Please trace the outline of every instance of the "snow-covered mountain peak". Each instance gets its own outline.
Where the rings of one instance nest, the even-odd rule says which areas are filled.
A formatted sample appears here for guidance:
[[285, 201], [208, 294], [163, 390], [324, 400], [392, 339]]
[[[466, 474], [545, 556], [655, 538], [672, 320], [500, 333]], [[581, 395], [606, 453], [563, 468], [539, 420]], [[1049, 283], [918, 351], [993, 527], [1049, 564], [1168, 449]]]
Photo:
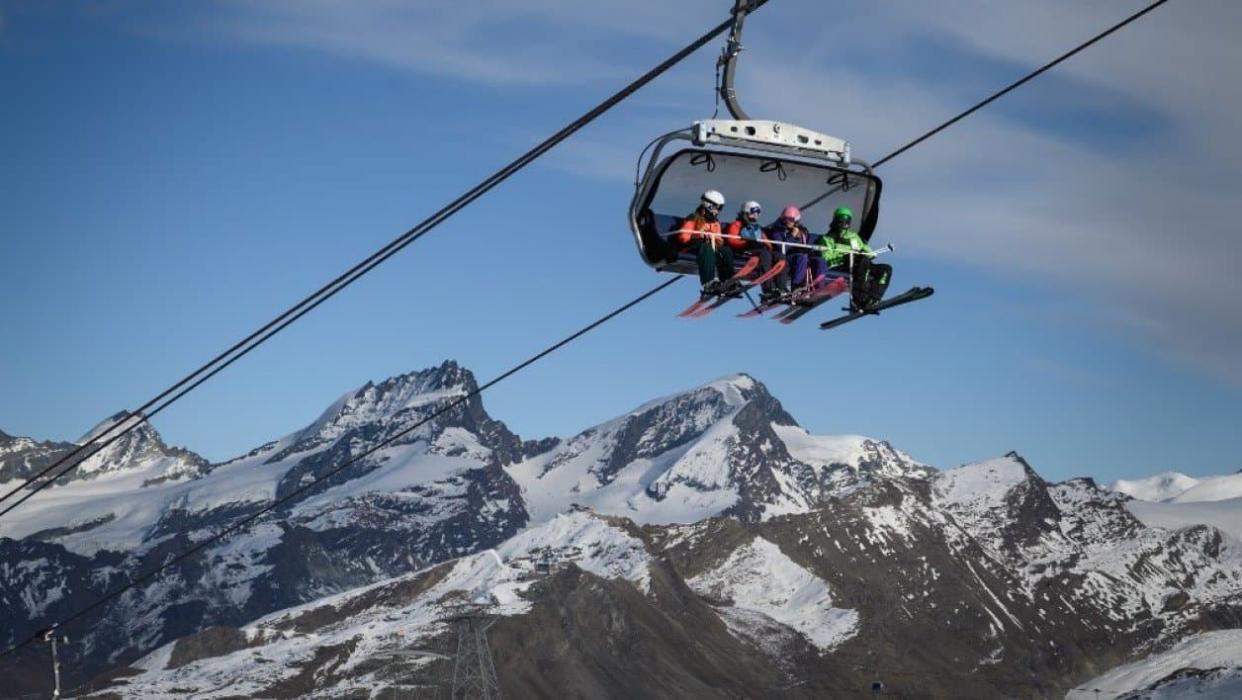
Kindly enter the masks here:
[[1160, 502], [1171, 500], [1199, 483], [1198, 479], [1176, 471], [1168, 471], [1147, 478], [1132, 480], [1117, 480], [1110, 486], [1111, 490], [1145, 501]]
[[816, 437], [803, 430], [759, 380], [737, 373], [643, 405], [619, 417], [585, 431], [509, 468], [509, 473], [520, 484], [534, 520], [539, 521], [578, 503], [605, 513], [623, 515], [643, 523], [686, 523], [722, 514], [750, 520], [807, 512], [826, 498], [842, 495], [879, 479], [927, 479], [935, 472], [885, 443], [859, 436]]
[[84, 435], [76, 444], [83, 445], [93, 440], [99, 440], [98, 445], [89, 447], [84, 452], [90, 456], [80, 462], [60, 483], [83, 479], [90, 479], [113, 474], [141, 472], [146, 483], [195, 477], [207, 470], [208, 462], [200, 456], [187, 450], [166, 445], [159, 433], [141, 414], [121, 411], [100, 422]]
[[29, 438], [13, 436], [0, 432], [0, 456], [22, 449], [27, 446], [35, 444], [35, 441]]
[[450, 360], [437, 367], [392, 377], [378, 383], [370, 382], [341, 396], [307, 427], [233, 461], [229, 465], [256, 458], [267, 465], [283, 462], [299, 455], [306, 456], [326, 451], [362, 451], [366, 446], [389, 440], [395, 445], [422, 445], [421, 451], [450, 456], [462, 456], [498, 465], [515, 461], [531, 451], [547, 448], [549, 441], [525, 444], [502, 423], [489, 417], [477, 392], [477, 383], [472, 373]]
[[1202, 478], [1194, 485], [1173, 497], [1169, 500], [1179, 503], [1193, 503], [1221, 501], [1238, 498], [1242, 498], [1242, 474], [1237, 473], [1227, 475], [1207, 477]]
[[935, 480], [935, 493], [941, 502], [950, 505], [990, 508], [1002, 504], [1011, 490], [1026, 483], [1033, 477], [1038, 479], [1027, 463], [1017, 453], [1011, 452], [1003, 457], [965, 465], [941, 472]]
[[767, 394], [766, 387], [745, 373], [739, 373], [720, 378], [705, 385], [704, 386], [720, 393], [729, 406], [739, 407], [757, 393]]
[[666, 407], [681, 409], [694, 405], [719, 407], [726, 412], [739, 409], [750, 403], [756, 403], [767, 409], [774, 409], [779, 414], [773, 417], [794, 425], [793, 419], [783, 410], [764, 384], [745, 373], [738, 373], [719, 378], [684, 391], [652, 400], [641, 405], [615, 420], [623, 420], [630, 417], [642, 415]]
[[95, 425], [75, 442], [80, 445], [94, 440], [115, 427], [114, 434], [131, 428], [129, 436], [139, 435], [142, 439], [150, 439], [154, 433], [150, 425], [142, 421], [142, 415], [126, 410], [122, 410], [106, 418]]
[[[773, 431], [773, 425], [797, 426], [763, 384], [744, 374], [735, 374], [642, 405], [632, 411], [587, 430], [511, 467], [510, 474], [523, 486], [534, 518], [541, 520], [578, 503], [606, 513], [624, 515], [642, 522], [689, 522], [720, 513], [735, 506], [746, 507], [782, 490], [767, 466], [792, 462], [785, 448]], [[746, 493], [753, 479], [759, 479], [764, 496]], [[805, 507], [805, 498], [795, 505]]]
[[842, 495], [877, 479], [928, 479], [937, 473], [935, 469], [916, 460], [887, 442], [857, 435], [840, 435], [826, 436], [814, 435], [795, 425], [774, 425], [773, 429], [785, 445], [792, 457], [814, 468], [826, 494]]
[[478, 387], [472, 374], [450, 360], [438, 367], [391, 377], [377, 384], [370, 382], [343, 395], [329, 406], [318, 419], [299, 434], [298, 439], [318, 438], [333, 439], [361, 425], [386, 421], [413, 409], [418, 409], [465, 396]]
[[1175, 471], [1170, 471], [1139, 479], [1129, 480], [1117, 480], [1110, 486], [1111, 490], [1125, 494], [1135, 499], [1156, 503], [1199, 503], [1221, 501], [1242, 498], [1242, 470], [1234, 473], [1221, 475], [1194, 477]]

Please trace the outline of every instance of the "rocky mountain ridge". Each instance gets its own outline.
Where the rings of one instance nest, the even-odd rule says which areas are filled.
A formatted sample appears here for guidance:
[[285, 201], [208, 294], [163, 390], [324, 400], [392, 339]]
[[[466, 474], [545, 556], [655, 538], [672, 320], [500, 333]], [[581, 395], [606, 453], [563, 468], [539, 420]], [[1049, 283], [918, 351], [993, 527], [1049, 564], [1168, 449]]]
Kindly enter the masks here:
[[[660, 686], [635, 684], [606, 631], [624, 630], [661, 670], [648, 680], [692, 693], [727, 687], [734, 693], [814, 695], [845, 681], [862, 689], [882, 667], [894, 686], [957, 664], [964, 675], [942, 688], [1038, 697], [1191, 632], [1237, 624], [1240, 587], [1237, 540], [1210, 527], [1150, 528], [1127, 510], [1128, 499], [1084, 479], [1049, 485], [1017, 454], [940, 473], [877, 439], [809, 435], [754, 378], [739, 374], [652, 402], [570, 438], [524, 441], [486, 414], [478, 397], [444, 410], [476, 387], [469, 371], [449, 363], [365, 386], [336, 400], [313, 424], [228, 462], [197, 467], [161, 481], [138, 449], [134, 461], [38, 494], [22, 518], [0, 523], [0, 613], [19, 622], [2, 642], [15, 642], [224, 526], [306, 485], [391, 436], [410, 430], [321, 487], [311, 488], [240, 534], [177, 566], [147, 591], [130, 593], [83, 622], [72, 649], [79, 680], [114, 666], [142, 674], [109, 687], [123, 694], [153, 694], [173, 681], [204, 690], [221, 671], [277, 696], [344, 695], [350, 683], [378, 682], [376, 655], [394, 642], [366, 646], [366, 625], [409, 614], [418, 619], [396, 631], [431, 645], [444, 639], [443, 606], [478, 599], [502, 615], [495, 648], [513, 693], [552, 693], [560, 681], [589, 694], [658, 694]], [[39, 649], [29, 648], [9, 668], [0, 694], [40, 687]], [[321, 610], [289, 636], [268, 624], [300, 610]], [[538, 557], [556, 570], [528, 585], [514, 577]], [[261, 648], [306, 635], [278, 664]], [[193, 649], [219, 647], [230, 649], [195, 664]], [[549, 656], [530, 646], [531, 633], [561, 652]], [[710, 629], [708, 649], [685, 636], [692, 630]], [[469, 587], [436, 586], [461, 574]], [[614, 563], [592, 569], [594, 555]], [[584, 675], [560, 664], [596, 669]], [[395, 600], [372, 592], [398, 590]]]

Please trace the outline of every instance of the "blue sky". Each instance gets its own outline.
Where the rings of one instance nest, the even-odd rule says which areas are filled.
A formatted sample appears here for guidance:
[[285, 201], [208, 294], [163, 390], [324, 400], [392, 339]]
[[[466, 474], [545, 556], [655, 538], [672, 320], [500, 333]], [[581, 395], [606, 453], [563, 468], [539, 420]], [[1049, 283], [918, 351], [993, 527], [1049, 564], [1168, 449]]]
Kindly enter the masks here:
[[[357, 3], [0, 3], [0, 318], [0, 430], [41, 438], [74, 439], [103, 416], [146, 399], [421, 219], [724, 16], [726, 2], [596, 4], [544, 1], [519, 3]], [[1206, 475], [1242, 468], [1241, 285], [1232, 267], [1242, 255], [1233, 211], [1242, 185], [1242, 149], [1232, 131], [1242, 89], [1225, 71], [1242, 57], [1231, 36], [1242, 9], [1226, 2], [1172, 3], [1023, 91], [883, 168], [886, 200], [876, 241], [897, 244], [895, 287], [934, 284], [932, 300], [830, 333], [720, 315], [695, 323], [672, 318], [694, 293], [686, 281], [487, 394], [488, 410], [525, 437], [571, 434], [654, 397], [742, 370], [762, 379], [801, 423], [816, 432], [870, 434], [943, 468], [1017, 449], [1050, 479], [1090, 474], [1105, 481], [1171, 469]], [[713, 44], [156, 419], [165, 438], [220, 460], [302, 426], [350, 387], [454, 358], [487, 379], [661, 280], [639, 261], [624, 221], [636, 153], [651, 137], [712, 113]], [[853, 2], [830, 11], [810, 0], [777, 0], [750, 19], [738, 87], [752, 116], [789, 120], [852, 140], [856, 154], [872, 160], [1140, 6], [1136, 3]]]

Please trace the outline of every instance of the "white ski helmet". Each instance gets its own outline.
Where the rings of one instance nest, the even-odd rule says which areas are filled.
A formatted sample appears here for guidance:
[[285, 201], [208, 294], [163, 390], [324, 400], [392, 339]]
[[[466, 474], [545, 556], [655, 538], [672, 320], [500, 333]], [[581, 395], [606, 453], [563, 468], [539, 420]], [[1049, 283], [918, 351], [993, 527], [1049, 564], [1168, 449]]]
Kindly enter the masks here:
[[718, 210], [723, 208], [725, 204], [725, 198], [723, 194], [715, 190], [707, 190], [702, 195], [701, 199], [705, 202], [714, 205]]
[[758, 214], [762, 212], [762, 208], [758, 201], [748, 200], [741, 207], [740, 211], [744, 214], [752, 212]]

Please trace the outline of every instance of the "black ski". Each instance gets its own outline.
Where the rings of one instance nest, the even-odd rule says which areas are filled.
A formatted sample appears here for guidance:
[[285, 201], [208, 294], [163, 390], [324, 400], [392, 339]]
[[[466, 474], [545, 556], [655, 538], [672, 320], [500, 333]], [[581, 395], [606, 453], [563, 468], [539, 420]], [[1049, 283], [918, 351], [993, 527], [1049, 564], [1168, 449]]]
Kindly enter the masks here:
[[820, 328], [825, 330], [831, 329], [866, 316], [879, 314], [881, 311], [929, 297], [934, 293], [934, 289], [930, 287], [915, 287], [903, 293], [872, 305], [863, 310], [852, 312], [845, 315], [820, 324]]

